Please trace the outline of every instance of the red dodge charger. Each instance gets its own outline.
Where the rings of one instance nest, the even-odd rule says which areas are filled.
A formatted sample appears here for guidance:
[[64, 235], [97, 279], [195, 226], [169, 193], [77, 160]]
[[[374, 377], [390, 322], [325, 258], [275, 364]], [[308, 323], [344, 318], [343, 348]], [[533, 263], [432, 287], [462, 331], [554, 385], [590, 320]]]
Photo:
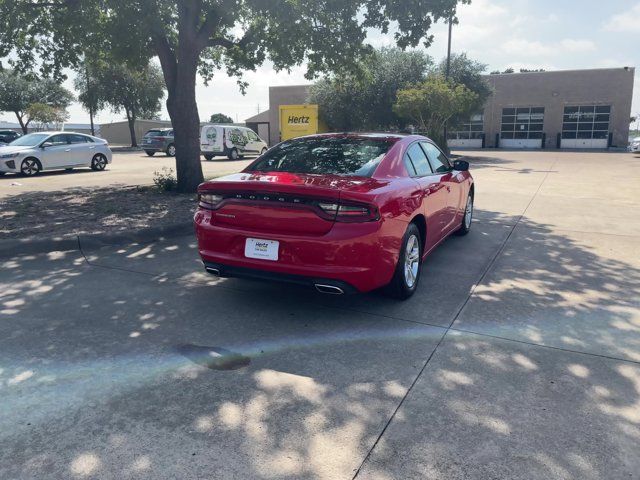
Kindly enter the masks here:
[[385, 286], [394, 297], [405, 299], [415, 292], [420, 278], [422, 261], [451, 233], [466, 234], [470, 229], [473, 211], [474, 184], [466, 161], [450, 162], [446, 155], [428, 138], [416, 135], [344, 133], [307, 136], [283, 142], [263, 154], [242, 172], [203, 183], [198, 189], [199, 206], [194, 218], [200, 254], [207, 272], [222, 277], [244, 277], [292, 282], [314, 286], [319, 292], [337, 294], [369, 291]]

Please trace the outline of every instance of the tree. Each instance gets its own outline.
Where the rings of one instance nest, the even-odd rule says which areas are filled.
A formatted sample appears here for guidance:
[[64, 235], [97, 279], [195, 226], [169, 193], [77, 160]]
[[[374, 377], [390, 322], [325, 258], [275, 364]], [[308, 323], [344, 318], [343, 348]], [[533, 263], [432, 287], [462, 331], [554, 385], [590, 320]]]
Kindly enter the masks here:
[[59, 109], [65, 110], [73, 100], [73, 94], [52, 79], [46, 78], [38, 78], [32, 75], [21, 75], [14, 71], [5, 70], [0, 72], [0, 111], [14, 112], [23, 132], [27, 134], [29, 124], [34, 120], [30, 115], [29, 110], [30, 106], [37, 103]]
[[479, 96], [460, 83], [456, 85], [444, 79], [441, 75], [432, 74], [423, 82], [402, 90], [398, 91], [394, 110], [401, 117], [412, 123], [419, 131], [424, 132], [433, 140], [443, 148], [446, 144], [443, 134], [443, 125], [453, 117], [469, 110], [470, 106], [476, 104]]
[[131, 144], [134, 148], [138, 145], [135, 130], [135, 121], [140, 118], [152, 118], [157, 117], [158, 112], [161, 108], [161, 100], [164, 96], [164, 81], [160, 69], [155, 65], [149, 64], [144, 67], [135, 69], [123, 63], [100, 62], [96, 69], [97, 88], [95, 92], [98, 101], [110, 106], [114, 113], [124, 112], [128, 122], [130, 132]]
[[319, 105], [320, 114], [329, 127], [336, 130], [382, 130], [395, 128], [400, 124], [400, 120], [393, 111], [396, 93], [401, 88], [410, 84], [422, 81], [432, 63], [430, 57], [419, 51], [403, 51], [398, 48], [383, 48], [373, 52], [357, 64], [354, 72], [346, 72], [323, 78], [311, 87], [310, 101]]
[[176, 166], [179, 191], [193, 191], [203, 179], [199, 147], [199, 120], [195, 91], [197, 72], [208, 82], [218, 68], [225, 68], [229, 75], [238, 77], [241, 88], [247, 85], [241, 81], [242, 71], [254, 69], [268, 59], [278, 71], [306, 61], [308, 78], [312, 78], [320, 73], [348, 68], [372, 48], [363, 44], [368, 30], [375, 29], [387, 33], [391, 24], [397, 25], [395, 40], [402, 49], [422, 42], [428, 47], [434, 39], [427, 33], [433, 22], [454, 16], [458, 1], [466, 3], [470, 0], [415, 0], [409, 3], [396, 0], [347, 0], [336, 2], [321, 0], [290, 1], [268, 0], [60, 0], [49, 1], [19, 0], [0, 0], [0, 17], [4, 20], [0, 30], [0, 56], [9, 56], [15, 68], [26, 69], [38, 55], [42, 70], [60, 76], [64, 67], [77, 65], [88, 44], [103, 46], [115, 54], [136, 59], [147, 53], [158, 55], [168, 92], [167, 108], [173, 124], [176, 142]]
[[210, 123], [223, 124], [229, 123], [233, 123], [233, 119], [231, 117], [221, 113], [216, 113], [211, 115], [210, 119]]
[[32, 103], [27, 109], [27, 114], [31, 122], [37, 123], [48, 129], [51, 124], [59, 124], [65, 122], [68, 118], [68, 114], [65, 109], [41, 103]]
[[[482, 110], [487, 100], [492, 95], [492, 90], [490, 86], [482, 76], [488, 65], [470, 59], [465, 52], [458, 54], [453, 54], [451, 57], [448, 80], [454, 85], [462, 85], [477, 95], [476, 101], [468, 104], [466, 109], [451, 117], [451, 123], [458, 124], [469, 121], [470, 116]], [[440, 62], [437, 71], [438, 74], [444, 77], [446, 73], [446, 58]]]
[[85, 110], [89, 112], [90, 117], [91, 133], [95, 136], [94, 115], [105, 108], [105, 102], [102, 94], [100, 90], [100, 84], [98, 76], [98, 69], [97, 62], [87, 59], [86, 54], [84, 60], [77, 72], [74, 82], [74, 87], [78, 93], [78, 100]]

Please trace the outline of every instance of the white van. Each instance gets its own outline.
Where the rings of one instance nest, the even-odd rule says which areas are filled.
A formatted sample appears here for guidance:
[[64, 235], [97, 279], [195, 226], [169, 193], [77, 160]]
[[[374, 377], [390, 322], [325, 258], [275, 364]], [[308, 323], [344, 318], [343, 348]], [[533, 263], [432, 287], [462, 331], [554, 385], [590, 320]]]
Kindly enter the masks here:
[[262, 155], [268, 148], [267, 143], [260, 138], [253, 130], [243, 127], [224, 125], [204, 125], [201, 130], [200, 145], [202, 153], [207, 160], [212, 160], [214, 156], [226, 156], [231, 160], [235, 160], [241, 158], [245, 155]]

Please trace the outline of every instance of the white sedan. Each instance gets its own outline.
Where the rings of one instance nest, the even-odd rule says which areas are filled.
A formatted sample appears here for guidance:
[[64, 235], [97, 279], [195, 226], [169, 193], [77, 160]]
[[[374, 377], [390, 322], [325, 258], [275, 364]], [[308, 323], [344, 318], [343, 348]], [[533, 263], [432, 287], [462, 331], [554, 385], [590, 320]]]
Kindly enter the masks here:
[[639, 151], [640, 153], [640, 137], [635, 137], [630, 143], [628, 149], [629, 151], [638, 153]]
[[0, 148], [0, 176], [9, 173], [20, 173], [26, 176], [33, 176], [44, 170], [72, 169], [78, 167], [89, 167], [97, 171], [103, 170], [112, 160], [112, 153], [106, 141], [99, 138], [77, 133], [63, 132], [40, 132], [26, 135], [15, 140], [8, 145]]

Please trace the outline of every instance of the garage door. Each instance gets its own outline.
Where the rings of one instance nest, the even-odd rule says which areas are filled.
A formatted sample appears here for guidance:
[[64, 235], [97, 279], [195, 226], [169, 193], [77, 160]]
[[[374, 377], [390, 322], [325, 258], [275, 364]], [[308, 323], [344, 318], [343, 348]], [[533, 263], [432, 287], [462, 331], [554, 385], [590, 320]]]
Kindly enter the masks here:
[[542, 148], [544, 116], [544, 107], [513, 107], [511, 108], [503, 108], [502, 117], [500, 148]]
[[608, 147], [608, 140], [611, 106], [601, 106], [589, 105], [587, 106], [568, 106], [564, 107], [563, 127], [561, 143], [561, 148], [570, 148], [603, 149]]
[[471, 116], [469, 121], [455, 127], [450, 131], [448, 133], [448, 146], [451, 148], [482, 148], [483, 139], [482, 139], [484, 127], [483, 114], [476, 114]]

